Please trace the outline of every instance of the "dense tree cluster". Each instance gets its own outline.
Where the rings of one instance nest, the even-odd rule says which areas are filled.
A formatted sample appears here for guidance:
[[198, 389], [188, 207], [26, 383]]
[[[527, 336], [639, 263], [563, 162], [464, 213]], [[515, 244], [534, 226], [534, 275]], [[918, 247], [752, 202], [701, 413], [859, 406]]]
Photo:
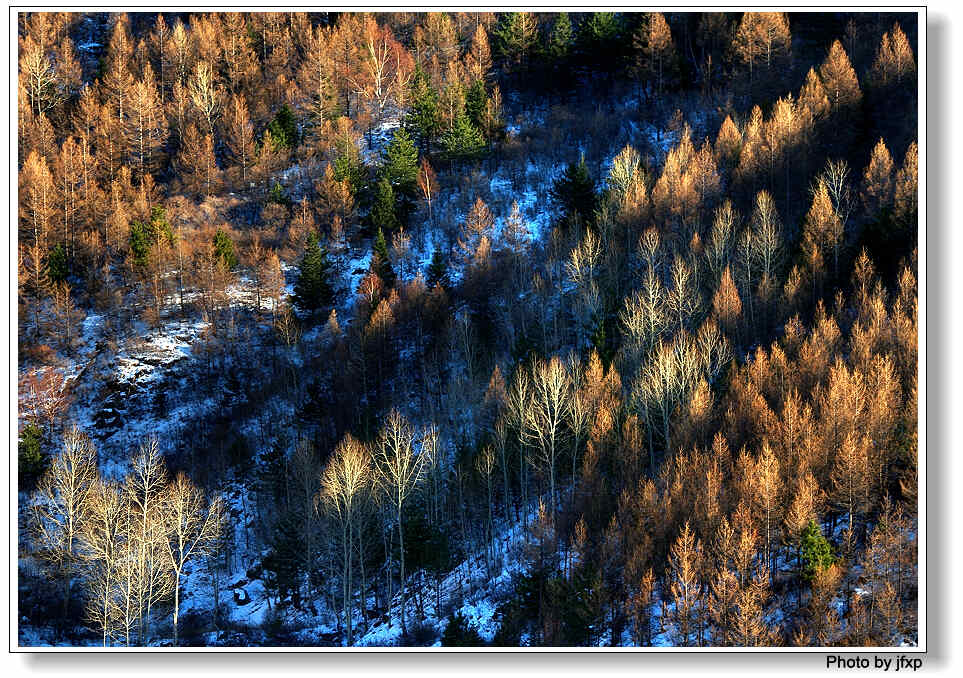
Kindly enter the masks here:
[[[355, 644], [380, 624], [400, 628], [400, 642], [454, 645], [892, 645], [917, 641], [917, 79], [913, 17], [875, 13], [374, 13], [20, 14], [18, 82], [21, 612], [32, 624], [56, 626], [59, 641], [111, 644], [292, 642], [298, 622], [330, 619], [335, 643]], [[193, 323], [203, 326], [185, 377], [148, 385], [157, 420], [168, 419], [173, 398], [191, 398], [212, 408], [145, 441], [104, 436], [130, 460], [97, 456], [98, 418], [85, 433], [70, 425], [88, 400], [118, 392], [119, 343]], [[258, 589], [272, 610], [259, 630], [233, 623], [219, 594]], [[484, 638], [459, 606], [478, 595], [492, 596], [497, 632]], [[213, 609], [180, 613], [202, 578], [214, 593]], [[95, 389], [67, 365], [83, 360], [106, 371]], [[105, 342], [84, 346], [85, 316], [103, 322]], [[56, 614], [37, 602], [52, 581]]]

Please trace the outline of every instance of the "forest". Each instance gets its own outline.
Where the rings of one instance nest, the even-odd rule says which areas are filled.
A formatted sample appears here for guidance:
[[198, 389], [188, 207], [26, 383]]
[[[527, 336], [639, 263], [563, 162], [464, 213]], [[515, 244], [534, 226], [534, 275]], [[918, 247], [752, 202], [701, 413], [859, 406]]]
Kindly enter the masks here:
[[762, 12], [112, 13], [19, 13], [17, 101], [17, 636], [19, 646], [773, 647], [918, 646], [918, 17], [916, 13]]

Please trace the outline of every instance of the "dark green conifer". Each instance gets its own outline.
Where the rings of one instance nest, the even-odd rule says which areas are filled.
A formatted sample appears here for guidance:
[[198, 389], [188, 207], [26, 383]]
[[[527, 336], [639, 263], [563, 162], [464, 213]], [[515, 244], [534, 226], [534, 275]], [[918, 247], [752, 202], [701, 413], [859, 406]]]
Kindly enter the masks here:
[[470, 161], [478, 159], [483, 153], [485, 148], [485, 140], [481, 132], [472, 123], [467, 115], [463, 114], [457, 117], [454, 124], [442, 137], [442, 145], [448, 158], [453, 161]]
[[379, 228], [373, 244], [373, 251], [371, 263], [371, 269], [381, 280], [386, 289], [393, 286], [396, 278], [396, 276], [389, 258], [386, 240], [383, 231]]
[[372, 228], [390, 232], [395, 231], [400, 225], [396, 210], [395, 193], [391, 185], [387, 179], [383, 178], [376, 185], [374, 200], [369, 215], [369, 221]]
[[230, 237], [223, 230], [219, 229], [215, 233], [213, 242], [215, 259], [221, 261], [228, 270], [234, 269], [238, 264], [238, 259], [235, 251], [234, 244]]
[[429, 289], [434, 288], [436, 284], [440, 284], [443, 288], [447, 289], [450, 285], [447, 262], [444, 256], [440, 250], [435, 249], [433, 253], [431, 261], [427, 269], [427, 275], [426, 284]]
[[331, 265], [327, 257], [326, 249], [320, 245], [317, 235], [312, 232], [308, 237], [303, 258], [299, 267], [298, 279], [295, 284], [293, 297], [294, 303], [300, 310], [312, 312], [331, 305], [334, 295], [330, 281], [331, 273]]
[[588, 171], [583, 156], [578, 163], [571, 163], [562, 176], [555, 183], [551, 191], [551, 197], [562, 210], [565, 221], [570, 223], [576, 216], [585, 224], [590, 223], [593, 216], [596, 204], [595, 184]]

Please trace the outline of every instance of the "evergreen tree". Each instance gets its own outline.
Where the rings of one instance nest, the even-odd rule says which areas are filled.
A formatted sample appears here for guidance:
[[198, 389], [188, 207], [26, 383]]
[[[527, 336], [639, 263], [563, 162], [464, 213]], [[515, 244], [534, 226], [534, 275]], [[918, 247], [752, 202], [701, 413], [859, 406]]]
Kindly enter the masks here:
[[570, 163], [563, 175], [555, 183], [551, 191], [551, 197], [562, 210], [564, 221], [569, 222], [577, 216], [583, 223], [588, 223], [592, 219], [596, 204], [595, 184], [588, 172], [583, 155], [578, 163]]
[[597, 70], [608, 71], [614, 71], [621, 64], [623, 37], [624, 31], [620, 15], [612, 12], [596, 12], [580, 25], [578, 33], [578, 41], [581, 54], [586, 64]]
[[223, 230], [218, 229], [214, 236], [213, 242], [215, 259], [221, 261], [228, 270], [236, 268], [238, 264], [238, 259], [235, 250], [234, 244], [230, 237]]
[[818, 572], [825, 570], [832, 566], [836, 561], [830, 544], [815, 521], [810, 521], [801, 536], [801, 553], [803, 565], [803, 578], [807, 581], [812, 581]]
[[573, 29], [568, 13], [562, 11], [556, 18], [547, 42], [545, 50], [547, 58], [555, 69], [560, 70], [566, 65], [571, 53], [573, 42]]
[[466, 115], [475, 127], [482, 129], [482, 115], [484, 111], [487, 99], [487, 94], [484, 82], [481, 80], [475, 80], [471, 85], [466, 93], [465, 108]]
[[357, 196], [363, 191], [367, 178], [367, 172], [358, 155], [347, 152], [341, 152], [335, 159], [333, 163], [334, 177], [337, 181], [346, 181], [351, 188], [352, 196]]
[[47, 261], [47, 276], [51, 282], [56, 283], [65, 281], [68, 275], [68, 262], [66, 252], [63, 244], [58, 243], [50, 252]]
[[388, 255], [388, 249], [383, 230], [379, 228], [373, 244], [373, 251], [371, 263], [371, 271], [378, 275], [386, 289], [393, 286], [396, 277]]
[[483, 640], [477, 632], [469, 626], [465, 617], [458, 612], [454, 612], [448, 619], [448, 623], [442, 636], [441, 643], [443, 647], [479, 647], [484, 645]]
[[264, 585], [269, 593], [273, 593], [279, 605], [299, 604], [301, 583], [306, 567], [306, 562], [302, 528], [303, 518], [293, 511], [287, 511], [278, 519], [271, 537], [271, 549], [261, 562], [264, 569]]
[[308, 235], [304, 256], [300, 264], [298, 278], [294, 288], [294, 303], [300, 310], [312, 312], [330, 305], [333, 301], [334, 295], [330, 281], [331, 273], [331, 265], [327, 257], [326, 249], [320, 246], [317, 235], [313, 232]]
[[268, 129], [271, 134], [271, 139], [277, 150], [294, 148], [297, 144], [298, 138], [298, 133], [297, 124], [293, 113], [287, 104], [283, 104], [277, 114], [268, 125]]
[[410, 88], [409, 109], [404, 119], [404, 126], [418, 142], [423, 153], [430, 153], [430, 148], [440, 129], [441, 121], [438, 103], [438, 93], [432, 86], [427, 74], [418, 65], [415, 71]]
[[448, 130], [442, 138], [442, 145], [448, 158], [453, 161], [470, 161], [478, 159], [482, 154], [485, 148], [485, 141], [483, 135], [472, 123], [467, 115], [463, 114], [456, 119], [452, 128]]
[[135, 221], [130, 225], [129, 238], [129, 245], [134, 263], [140, 267], [146, 267], [148, 260], [150, 247], [152, 246], [149, 227], [143, 222]]
[[274, 443], [262, 454], [258, 464], [260, 474], [257, 480], [258, 492], [276, 503], [286, 502], [287, 492], [287, 486], [290, 476], [288, 469], [287, 447], [288, 441], [283, 432]]
[[433, 289], [437, 283], [446, 289], [450, 287], [450, 282], [447, 262], [441, 251], [436, 248], [433, 253], [431, 261], [427, 269], [427, 275], [426, 284], [429, 289]]
[[18, 466], [19, 490], [30, 489], [36, 481], [44, 472], [49, 464], [49, 460], [42, 452], [43, 433], [40, 427], [30, 422], [22, 429], [18, 442]]
[[396, 210], [395, 193], [387, 178], [382, 178], [377, 184], [373, 203], [369, 215], [369, 221], [372, 229], [391, 232], [395, 231], [400, 225]]
[[137, 266], [144, 267], [148, 264], [151, 247], [163, 239], [172, 245], [174, 241], [173, 231], [167, 219], [165, 210], [160, 207], [153, 207], [151, 215], [151, 219], [147, 222], [136, 221], [132, 222], [129, 233], [129, 244], [134, 262]]
[[513, 68], [524, 69], [529, 63], [530, 54], [537, 38], [537, 24], [534, 16], [528, 12], [508, 12], [501, 15], [493, 33], [493, 43], [497, 51], [506, 62]]
[[268, 203], [273, 203], [285, 206], [291, 206], [291, 199], [288, 197], [280, 183], [275, 181], [269, 193], [267, 200]]
[[387, 179], [397, 196], [411, 197], [415, 194], [418, 171], [418, 153], [411, 138], [405, 128], [401, 127], [394, 134], [392, 140], [385, 149], [381, 174], [382, 178]]

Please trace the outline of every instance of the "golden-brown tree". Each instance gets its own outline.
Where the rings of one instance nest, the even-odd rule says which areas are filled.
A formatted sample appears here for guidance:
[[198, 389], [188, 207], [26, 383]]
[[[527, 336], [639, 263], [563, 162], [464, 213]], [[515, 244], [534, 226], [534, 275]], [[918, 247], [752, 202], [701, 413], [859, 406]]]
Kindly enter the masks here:
[[835, 40], [832, 45], [827, 56], [819, 70], [819, 74], [825, 91], [833, 111], [841, 109], [853, 109], [860, 103], [862, 96], [857, 77], [845, 50], [839, 41]]

